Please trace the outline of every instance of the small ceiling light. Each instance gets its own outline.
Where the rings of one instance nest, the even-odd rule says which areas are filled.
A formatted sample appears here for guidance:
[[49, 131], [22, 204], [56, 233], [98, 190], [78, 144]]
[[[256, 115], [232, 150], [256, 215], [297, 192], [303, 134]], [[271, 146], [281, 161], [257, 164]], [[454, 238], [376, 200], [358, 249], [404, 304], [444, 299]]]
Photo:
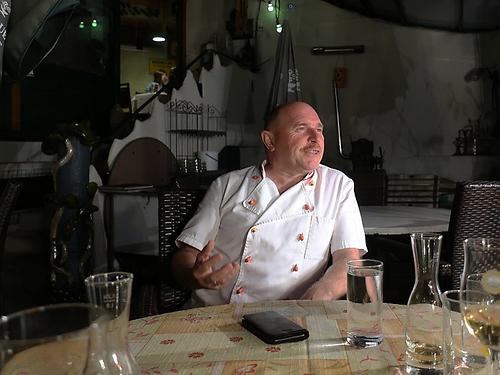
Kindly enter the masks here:
[[279, 23], [277, 23], [276, 26], [276, 31], [279, 33], [283, 32], [282, 31], [282, 25]]
[[98, 27], [97, 26], [97, 20], [94, 18], [91, 23], [91, 26], [94, 28]]
[[274, 7], [272, 3], [272, 0], [269, 0], [267, 6], [268, 11], [271, 12], [274, 10]]
[[83, 21], [80, 21], [79, 26], [80, 29], [84, 29], [85, 27], [85, 25]]
[[155, 36], [151, 39], [155, 42], [159, 42], [157, 43], [164, 42], [166, 41], [166, 38], [162, 36]]

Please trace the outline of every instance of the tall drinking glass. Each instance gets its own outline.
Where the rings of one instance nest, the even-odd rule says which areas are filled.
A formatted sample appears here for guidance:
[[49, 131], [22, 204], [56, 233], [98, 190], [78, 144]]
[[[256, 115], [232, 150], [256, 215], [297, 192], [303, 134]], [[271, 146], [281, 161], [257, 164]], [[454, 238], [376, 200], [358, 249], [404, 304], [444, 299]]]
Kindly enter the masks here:
[[382, 290], [383, 278], [383, 262], [378, 260], [366, 259], [352, 260], [347, 262], [347, 290], [348, 312], [347, 341], [350, 345], [358, 347], [371, 347], [379, 345], [383, 341], [382, 324], [382, 306], [383, 294]]
[[0, 318], [0, 374], [48, 374], [53, 375], [66, 374], [105, 375], [109, 374], [107, 361], [102, 354], [106, 352], [105, 343], [100, 339], [105, 334], [110, 317], [107, 311], [97, 306], [86, 304], [69, 303], [44, 306], [21, 311]]
[[85, 279], [85, 283], [87, 294], [89, 301], [104, 308], [111, 313], [112, 319], [109, 324], [106, 339], [108, 351], [107, 352], [107, 357], [110, 364], [110, 374], [131, 375], [139, 374], [139, 370], [135, 359], [129, 350], [127, 338], [133, 274], [124, 272], [111, 272], [92, 275]]

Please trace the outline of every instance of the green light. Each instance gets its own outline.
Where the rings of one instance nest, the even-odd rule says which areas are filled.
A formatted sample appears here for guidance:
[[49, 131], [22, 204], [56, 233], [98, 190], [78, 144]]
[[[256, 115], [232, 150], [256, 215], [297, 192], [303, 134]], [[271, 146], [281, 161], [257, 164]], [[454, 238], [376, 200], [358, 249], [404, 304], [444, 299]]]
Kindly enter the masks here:
[[97, 20], [95, 19], [93, 19], [91, 25], [94, 29], [95, 28], [97, 27]]
[[79, 26], [80, 29], [84, 29], [85, 27], [84, 22], [82, 21], [80, 21]]
[[269, 12], [272, 12], [274, 9], [272, 2], [273, 1], [268, 1], [268, 3], [267, 8]]
[[282, 32], [282, 26], [279, 22], [277, 25], [276, 23], [276, 30], [279, 34], [280, 33]]

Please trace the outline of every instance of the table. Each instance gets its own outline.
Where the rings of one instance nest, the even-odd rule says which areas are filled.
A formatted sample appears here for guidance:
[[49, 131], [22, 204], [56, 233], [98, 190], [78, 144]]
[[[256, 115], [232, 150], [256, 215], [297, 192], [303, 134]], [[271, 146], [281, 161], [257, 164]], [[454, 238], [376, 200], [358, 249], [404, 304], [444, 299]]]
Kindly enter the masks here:
[[[299, 301], [279, 301], [234, 305], [222, 305], [174, 312], [130, 321], [128, 338], [131, 349], [144, 375], [177, 373], [182, 374], [245, 374], [249, 373], [322, 374], [347, 374], [351, 373], [404, 374], [404, 322], [406, 318], [406, 306], [384, 304], [383, 317], [383, 330], [385, 337], [383, 343], [375, 348], [359, 349], [348, 346], [345, 341], [347, 323], [346, 316], [346, 301], [319, 301], [301, 300]], [[309, 339], [300, 342], [277, 345], [266, 344], [241, 327], [239, 323], [243, 314], [271, 309], [286, 315], [308, 329], [310, 333]]]
[[372, 235], [376, 234], [383, 235], [393, 235], [406, 234], [416, 232], [447, 232], [451, 210], [447, 209], [425, 207], [409, 206], [360, 206], [360, 210], [366, 235]]

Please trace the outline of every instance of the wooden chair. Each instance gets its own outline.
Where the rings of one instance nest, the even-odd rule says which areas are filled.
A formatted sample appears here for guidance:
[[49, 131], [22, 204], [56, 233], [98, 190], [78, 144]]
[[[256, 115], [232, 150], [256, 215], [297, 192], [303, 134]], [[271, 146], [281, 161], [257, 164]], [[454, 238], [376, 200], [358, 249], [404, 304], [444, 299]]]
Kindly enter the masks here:
[[354, 186], [356, 198], [359, 205], [385, 205], [386, 199], [386, 189], [387, 177], [384, 169], [379, 170], [363, 171], [350, 171], [346, 173], [354, 182]]
[[437, 175], [421, 175], [389, 174], [387, 181], [387, 205], [398, 205], [419, 206], [438, 207], [438, 202], [439, 180]]
[[464, 262], [464, 247], [463, 242], [466, 238], [479, 237], [485, 237], [496, 238], [500, 237], [500, 181], [470, 181], [457, 184], [450, 220], [449, 229], [446, 238], [447, 240], [442, 257], [451, 264], [451, 289], [458, 289], [460, 285], [460, 276], [463, 270]]

